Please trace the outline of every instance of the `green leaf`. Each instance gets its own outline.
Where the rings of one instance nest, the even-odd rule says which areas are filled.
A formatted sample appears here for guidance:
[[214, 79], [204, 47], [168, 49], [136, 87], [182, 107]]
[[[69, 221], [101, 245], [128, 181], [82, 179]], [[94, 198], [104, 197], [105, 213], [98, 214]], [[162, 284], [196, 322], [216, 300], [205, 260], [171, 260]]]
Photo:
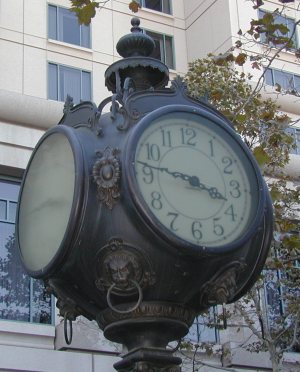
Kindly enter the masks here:
[[253, 153], [259, 165], [262, 166], [271, 160], [270, 159], [270, 158], [266, 151], [260, 146], [258, 146], [254, 149]]

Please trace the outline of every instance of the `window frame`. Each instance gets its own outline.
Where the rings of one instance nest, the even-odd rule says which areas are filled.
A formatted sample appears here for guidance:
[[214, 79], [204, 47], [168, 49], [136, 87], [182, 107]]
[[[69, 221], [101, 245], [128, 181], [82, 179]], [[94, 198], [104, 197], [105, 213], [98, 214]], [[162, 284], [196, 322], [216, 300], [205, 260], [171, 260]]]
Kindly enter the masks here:
[[[67, 65], [58, 63], [51, 61], [47, 61], [47, 99], [56, 101], [60, 102], [64, 102], [66, 98], [61, 97], [60, 84], [60, 69], [63, 68], [72, 69], [72, 70], [80, 72], [80, 98], [79, 102], [74, 101], [74, 104], [78, 104], [82, 101], [92, 101], [93, 85], [92, 72], [85, 69], [82, 69]], [[51, 98], [50, 95], [50, 86], [49, 82], [50, 76], [50, 65], [55, 66], [56, 66], [57, 91], [57, 99]], [[83, 92], [83, 83], [82, 73], [88, 73], [90, 78], [90, 84], [89, 88], [90, 90], [90, 94], [89, 98], [84, 98], [82, 94]], [[71, 93], [67, 93], [73, 98], [74, 98]]]
[[[288, 92], [289, 90], [290, 89], [285, 89], [276, 81], [275, 77], [275, 73], [278, 72], [282, 74], [291, 75], [291, 76], [293, 80], [293, 86], [291, 86], [291, 90], [293, 90], [298, 91], [296, 90], [295, 77], [296, 77], [300, 79], [300, 75], [295, 74], [291, 72], [281, 70], [274, 68], [268, 68], [266, 69], [265, 78], [265, 85], [273, 86], [274, 87], [278, 84], [280, 85], [282, 90]], [[271, 73], [270, 77], [271, 77], [272, 81], [272, 85], [267, 82], [267, 78], [266, 78], [269, 73]]]
[[[48, 40], [56, 41], [64, 43], [70, 45], [68, 46], [83, 48], [88, 49], [92, 49], [92, 35], [91, 24], [87, 26], [82, 25], [78, 23], [79, 29], [79, 40], [80, 40], [79, 44], [66, 41], [60, 38], [60, 17], [61, 17], [60, 13], [60, 9], [64, 10], [68, 10], [71, 16], [72, 12], [66, 7], [61, 6], [56, 4], [48, 3], [47, 6], [47, 32]], [[56, 8], [56, 24], [55, 26], [56, 38], [50, 37], [50, 7]], [[83, 45], [82, 41], [83, 27], [88, 27], [88, 46], [84, 45]], [[76, 18], [76, 16], [74, 13], [74, 17]]]
[[[162, 6], [161, 5], [162, 10], [161, 11], [150, 8], [145, 5], [146, 4], [146, 0], [138, 0], [142, 8], [148, 9], [152, 11], [161, 13], [173, 16], [173, 7], [172, 0], [158, 0], [160, 1]], [[166, 1], [168, 1], [170, 10], [170, 12], [168, 12], [164, 11], [165, 6], [164, 5]]]
[[291, 150], [290, 153], [291, 154], [296, 155], [300, 155], [300, 128], [298, 127], [290, 127], [288, 128], [287, 129], [287, 133], [293, 137], [295, 142], [296, 148]]
[[[16, 322], [24, 324], [29, 324], [51, 326], [55, 326], [55, 298], [51, 293], [50, 300], [50, 304], [49, 313], [51, 318], [49, 323], [42, 323], [34, 321], [34, 309], [35, 305], [33, 300], [34, 296], [34, 281], [38, 280], [30, 277], [29, 278], [29, 292], [28, 294], [29, 298], [28, 315], [29, 321], [17, 319], [8, 319], [0, 317], [0, 321]], [[6, 213], [7, 219], [0, 219], [0, 223], [3, 223], [11, 225], [15, 225], [15, 221], [11, 220], [9, 215], [8, 208], [9, 202], [18, 203], [18, 197], [14, 199], [9, 198], [5, 198], [0, 194], [0, 200], [4, 200], [7, 202], [6, 209]], [[0, 183], [4, 182], [16, 185], [21, 186], [21, 179], [14, 177], [8, 176], [4, 174], [0, 173]]]
[[[168, 34], [162, 33], [148, 29], [142, 29], [143, 32], [151, 37], [153, 36], [150, 34], [154, 34], [162, 37], [163, 49], [163, 61], [161, 58], [160, 61], [167, 65], [168, 68], [172, 70], [176, 70], [175, 52], [174, 41], [174, 36]], [[166, 37], [170, 38], [171, 43], [172, 61], [172, 66], [169, 66], [167, 63], [166, 43]]]
[[[287, 35], [281, 35], [285, 37], [290, 37], [289, 35], [294, 30], [289, 28], [289, 21], [292, 21], [294, 27], [296, 23], [295, 19], [291, 17], [283, 15], [277, 15], [285, 20], [285, 25], [289, 30], [289, 31]], [[274, 45], [273, 46], [271, 42], [267, 43], [265, 33], [260, 34], [260, 42], [263, 44], [268, 45], [272, 47], [276, 48], [279, 46]], [[299, 42], [298, 38], [297, 27], [296, 30], [292, 39], [294, 43], [294, 48], [293, 46], [292, 50], [299, 48]], [[259, 9], [258, 10], [258, 19], [262, 19], [265, 14], [269, 13], [273, 14], [273, 12], [269, 10]], [[282, 23], [283, 22], [278, 22], [278, 24]]]

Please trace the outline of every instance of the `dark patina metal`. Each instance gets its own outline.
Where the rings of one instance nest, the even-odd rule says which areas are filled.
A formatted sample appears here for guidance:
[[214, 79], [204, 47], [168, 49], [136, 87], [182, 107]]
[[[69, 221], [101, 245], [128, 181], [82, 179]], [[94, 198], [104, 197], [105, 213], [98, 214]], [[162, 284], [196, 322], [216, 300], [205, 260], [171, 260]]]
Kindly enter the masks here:
[[[105, 76], [106, 85], [113, 95], [100, 103], [98, 107], [93, 102], [83, 102], [74, 107], [71, 98], [67, 99], [63, 117], [55, 130], [61, 131], [69, 138], [76, 153], [80, 178], [76, 190], [72, 221], [67, 234], [55, 260], [40, 272], [29, 272], [32, 276], [45, 279], [49, 289], [58, 299], [57, 305], [66, 322], [80, 315], [96, 320], [107, 339], [124, 344], [128, 351], [115, 366], [116, 370], [123, 372], [136, 371], [179, 372], [181, 360], [166, 348], [169, 342], [180, 339], [186, 335], [196, 315], [213, 305], [233, 302], [244, 294], [253, 284], [261, 270], [267, 254], [272, 234], [272, 208], [266, 191], [262, 190], [266, 196], [260, 226], [252, 233], [251, 238], [233, 251], [187, 253], [186, 247], [175, 247], [171, 239], [164, 239], [157, 229], [152, 229], [141, 216], [147, 211], [138, 212], [132, 200], [135, 190], [130, 178], [128, 159], [132, 159], [132, 150], [129, 145], [131, 129], [139, 126], [139, 121], [155, 110], [174, 105], [199, 109], [219, 118], [228, 128], [232, 125], [219, 113], [203, 100], [198, 100], [189, 96], [186, 85], [180, 77], [172, 81], [170, 88], [165, 88], [168, 82], [168, 69], [162, 62], [149, 57], [153, 46], [153, 40], [141, 32], [138, 19], [134, 18], [132, 22], [132, 33], [123, 37], [118, 43], [117, 50], [125, 58], [116, 62], [107, 69]], [[110, 112], [103, 113], [109, 103]]]

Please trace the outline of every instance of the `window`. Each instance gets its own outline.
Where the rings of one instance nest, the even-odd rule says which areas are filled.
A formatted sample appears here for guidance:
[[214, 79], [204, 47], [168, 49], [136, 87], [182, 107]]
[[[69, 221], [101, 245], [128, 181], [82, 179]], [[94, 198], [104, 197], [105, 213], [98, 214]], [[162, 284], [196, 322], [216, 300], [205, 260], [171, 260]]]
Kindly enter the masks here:
[[55, 6], [51, 5], [48, 5], [48, 34], [49, 38], [84, 47], [90, 48], [90, 26], [80, 25], [76, 16], [76, 14], [68, 9]]
[[162, 34], [157, 33], [150, 31], [144, 30], [144, 32], [148, 35], [152, 37], [155, 43], [155, 47], [154, 50], [150, 56], [150, 57], [161, 60], [164, 63], [171, 69], [175, 69], [173, 50], [173, 37]]
[[48, 70], [48, 98], [53, 100], [62, 101], [66, 100], [67, 95], [70, 95], [73, 99], [75, 104], [81, 102], [79, 101], [91, 100], [91, 73], [89, 72], [65, 66], [49, 63]]
[[[292, 35], [294, 31], [295, 24], [295, 20], [284, 16], [278, 13], [279, 14], [271, 13], [274, 18], [274, 23], [277, 24], [282, 24], [286, 26], [287, 27], [289, 31], [285, 34], [281, 33], [278, 29], [276, 32], [276, 36], [280, 37], [281, 36], [285, 38], [288, 38], [292, 37], [293, 42], [295, 48], [297, 45], [296, 31], [293, 36], [293, 38]], [[262, 43], [268, 43], [266, 33], [262, 33], [260, 39]], [[262, 10], [259, 10], [259, 19], [262, 19], [267, 12]], [[271, 45], [273, 43], [269, 42], [270, 46]], [[281, 45], [277, 45], [275, 46], [279, 46]]]
[[169, 14], [171, 14], [171, 0], [140, 0], [140, 2], [141, 6], [146, 8]]
[[15, 243], [15, 223], [17, 200], [20, 186], [19, 183], [0, 179], [0, 319], [9, 320], [39, 323], [52, 324], [53, 316], [52, 301], [51, 297], [46, 291], [42, 281], [33, 279], [28, 276], [23, 269]]
[[287, 129], [287, 133], [293, 136], [295, 143], [296, 147], [295, 148], [291, 150], [291, 154], [293, 154], [300, 155], [300, 128], [293, 128], [291, 127]]
[[291, 93], [295, 93], [300, 92], [300, 75], [296, 75], [291, 73], [280, 70], [272, 69], [268, 68], [265, 74], [265, 82], [267, 85], [274, 86], [278, 86], [283, 90]]
[[219, 334], [218, 330], [215, 326], [217, 323], [217, 318], [216, 309], [217, 308], [213, 307], [208, 310], [206, 315], [200, 315], [196, 317], [193, 324], [190, 328], [188, 335], [187, 334], [186, 339], [194, 343], [206, 342], [213, 343], [219, 343]]

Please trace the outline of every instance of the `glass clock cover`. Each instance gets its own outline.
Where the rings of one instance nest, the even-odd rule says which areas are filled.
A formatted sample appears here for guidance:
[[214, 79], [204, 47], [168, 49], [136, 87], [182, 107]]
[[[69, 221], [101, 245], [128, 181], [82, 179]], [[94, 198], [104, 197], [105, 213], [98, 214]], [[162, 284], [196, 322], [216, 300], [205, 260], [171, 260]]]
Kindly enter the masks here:
[[133, 183], [131, 187], [133, 199], [150, 226], [163, 235], [179, 244], [185, 243], [204, 248], [217, 248], [226, 247], [230, 250], [242, 238], [246, 237], [253, 229], [262, 216], [262, 184], [258, 168], [250, 152], [231, 128], [219, 118], [192, 108], [185, 107], [180, 110], [172, 108], [160, 109], [144, 118], [133, 133], [129, 147], [132, 151], [131, 158]]
[[18, 216], [17, 231], [19, 246], [25, 267], [30, 271], [39, 271], [44, 269], [48, 265], [58, 252], [65, 235], [70, 218], [73, 203], [75, 184], [75, 161], [71, 145], [66, 135], [61, 132], [53, 132], [42, 141], [35, 151], [28, 168], [21, 191]]

